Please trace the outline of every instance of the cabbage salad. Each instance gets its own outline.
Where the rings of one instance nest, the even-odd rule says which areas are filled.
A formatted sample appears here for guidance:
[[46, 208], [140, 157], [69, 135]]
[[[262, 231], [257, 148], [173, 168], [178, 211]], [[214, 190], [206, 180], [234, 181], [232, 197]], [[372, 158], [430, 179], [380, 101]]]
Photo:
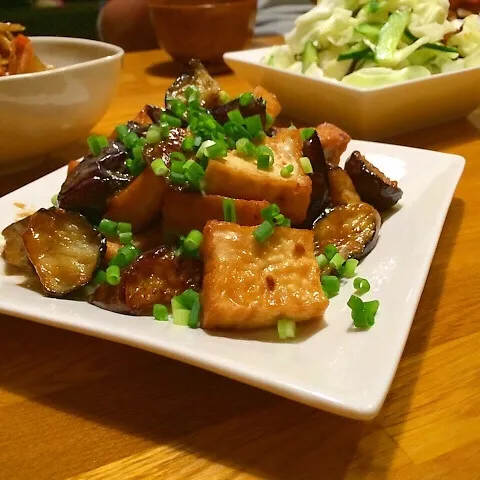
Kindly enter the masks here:
[[471, 14], [463, 20], [448, 21], [449, 0], [318, 0], [317, 5], [296, 20], [294, 29], [285, 36], [286, 45], [272, 47], [262, 62], [270, 66], [314, 77], [335, 79], [356, 87], [371, 88], [458, 70], [480, 65], [480, 20], [478, 15]]

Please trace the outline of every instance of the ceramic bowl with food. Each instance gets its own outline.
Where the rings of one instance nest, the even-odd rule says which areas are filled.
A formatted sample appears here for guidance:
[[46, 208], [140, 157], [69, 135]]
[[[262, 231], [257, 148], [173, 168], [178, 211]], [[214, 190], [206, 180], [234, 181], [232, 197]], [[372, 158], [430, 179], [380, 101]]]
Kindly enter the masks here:
[[149, 0], [150, 11], [159, 46], [165, 49], [175, 60], [186, 64], [192, 58], [196, 58], [202, 61], [206, 66], [223, 64], [222, 56], [225, 52], [244, 48], [252, 38], [256, 15], [256, 0], [219, 0], [215, 1], [195, 0]]
[[53, 67], [43, 71], [0, 76], [0, 130], [2, 138], [0, 153], [0, 171], [12, 171], [25, 169], [45, 156], [86, 135], [104, 114], [114, 94], [119, 78], [124, 51], [117, 46], [90, 40], [55, 37], [31, 37], [31, 44], [36, 55], [44, 65]]

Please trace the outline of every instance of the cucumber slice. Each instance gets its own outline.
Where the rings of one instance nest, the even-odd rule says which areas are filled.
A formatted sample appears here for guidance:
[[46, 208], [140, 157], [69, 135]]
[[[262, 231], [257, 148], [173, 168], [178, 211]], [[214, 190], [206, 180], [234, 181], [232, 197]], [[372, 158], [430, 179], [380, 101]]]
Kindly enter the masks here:
[[356, 26], [355, 29], [356, 32], [367, 37], [372, 40], [375, 41], [377, 40], [382, 26], [381, 24], [371, 23], [363, 23]]
[[390, 66], [393, 60], [394, 54], [410, 19], [410, 12], [406, 11], [396, 11], [390, 15], [389, 19], [383, 26], [380, 31], [378, 44], [376, 50], [376, 61], [383, 66]]
[[318, 53], [314, 43], [310, 41], [305, 44], [304, 49], [301, 56], [302, 68], [302, 72], [305, 73], [312, 64], [316, 64], [318, 59]]
[[459, 52], [457, 48], [446, 46], [440, 43], [426, 43], [423, 48], [425, 48], [442, 52], [450, 53], [459, 54]]
[[338, 61], [357, 59], [357, 60], [361, 59], [365, 59], [370, 57], [373, 58], [374, 56], [372, 51], [368, 47], [362, 46], [355, 46], [350, 50], [338, 56]]

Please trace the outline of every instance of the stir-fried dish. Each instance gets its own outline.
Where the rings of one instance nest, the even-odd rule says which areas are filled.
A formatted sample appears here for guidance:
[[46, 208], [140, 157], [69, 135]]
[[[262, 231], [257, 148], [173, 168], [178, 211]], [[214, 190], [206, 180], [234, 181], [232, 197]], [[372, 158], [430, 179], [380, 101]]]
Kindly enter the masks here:
[[392, 208], [402, 198], [402, 190], [356, 150], [341, 169], [339, 161], [350, 140], [349, 134], [326, 122], [313, 128], [281, 128], [274, 125], [282, 108], [274, 95], [260, 87], [231, 99], [197, 60], [191, 62], [191, 72], [178, 78], [166, 93], [165, 108], [147, 105], [133, 121], [118, 126], [110, 137], [94, 136], [89, 138], [90, 153], [80, 161], [71, 162], [66, 180], [52, 200], [53, 205], [7, 227], [3, 232], [6, 241], [4, 256], [9, 264], [35, 273], [48, 296], [65, 297], [76, 291], [88, 291], [88, 301], [101, 308], [129, 315], [148, 315], [167, 322], [170, 309], [175, 324], [208, 329], [254, 329], [277, 325], [280, 338], [294, 338], [296, 323], [322, 319], [330, 298], [337, 294], [343, 279], [352, 278], [356, 294], [349, 299], [354, 324], [361, 329], [373, 325], [379, 302], [360, 298], [371, 288], [367, 280], [356, 276], [357, 264], [376, 246], [381, 226], [381, 213]]
[[463, 19], [449, 17], [449, 1], [444, 0], [319, 0], [317, 5], [296, 20], [294, 29], [285, 36], [285, 45], [272, 47], [263, 60], [267, 65], [317, 78], [328, 78], [361, 88], [371, 88], [463, 69], [480, 66], [480, 17], [468, 11]]
[[0, 77], [3, 76], [40, 72], [53, 67], [46, 65], [36, 56], [30, 39], [23, 34], [25, 27], [19, 24], [5, 23], [0, 23]]

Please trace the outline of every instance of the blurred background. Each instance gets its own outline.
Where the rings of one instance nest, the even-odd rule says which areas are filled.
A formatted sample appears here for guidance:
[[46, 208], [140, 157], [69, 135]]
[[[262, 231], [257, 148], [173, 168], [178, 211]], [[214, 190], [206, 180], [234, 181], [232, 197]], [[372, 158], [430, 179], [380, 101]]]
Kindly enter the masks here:
[[0, 21], [8, 21], [22, 24], [28, 26], [28, 35], [45, 35], [79, 37], [91, 39], [97, 39], [96, 23], [101, 4], [100, 0], [0, 0]]

